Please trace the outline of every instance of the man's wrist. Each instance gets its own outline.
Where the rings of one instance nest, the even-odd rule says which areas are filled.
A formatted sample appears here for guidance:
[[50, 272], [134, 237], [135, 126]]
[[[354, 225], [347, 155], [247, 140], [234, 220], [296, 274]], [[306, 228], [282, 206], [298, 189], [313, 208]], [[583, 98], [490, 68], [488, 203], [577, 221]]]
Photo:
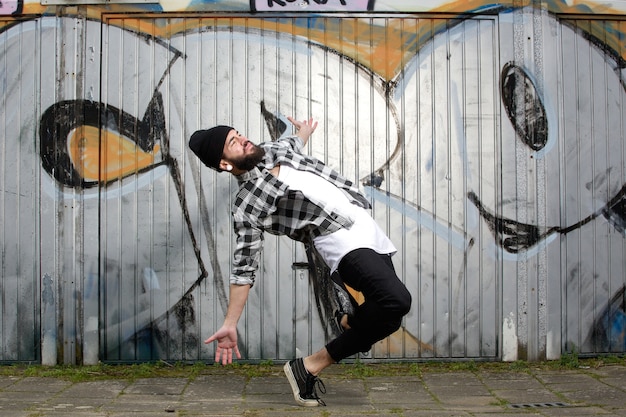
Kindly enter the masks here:
[[237, 319], [225, 318], [223, 325], [224, 327], [235, 328], [237, 327], [238, 321]]

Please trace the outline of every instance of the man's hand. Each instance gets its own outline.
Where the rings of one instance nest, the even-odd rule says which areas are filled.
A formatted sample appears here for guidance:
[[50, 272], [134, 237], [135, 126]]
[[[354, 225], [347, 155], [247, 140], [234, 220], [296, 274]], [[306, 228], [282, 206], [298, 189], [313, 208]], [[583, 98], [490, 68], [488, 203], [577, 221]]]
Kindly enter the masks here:
[[296, 127], [297, 133], [296, 133], [302, 140], [305, 146], [309, 138], [315, 130], [319, 122], [313, 120], [313, 118], [310, 118], [301, 122], [296, 120], [292, 117], [288, 117], [288, 120]]
[[215, 359], [216, 364], [220, 362], [220, 355], [222, 364], [224, 365], [232, 363], [233, 357], [233, 349], [238, 359], [241, 359], [241, 355], [238, 349], [237, 342], [237, 331], [236, 326], [233, 327], [224, 325], [203, 343], [208, 344], [217, 340], [218, 342], [216, 350]]
[[230, 298], [227, 312], [223, 326], [203, 343], [208, 344], [214, 341], [218, 341], [215, 358], [215, 362], [219, 363], [221, 356], [221, 361], [224, 365], [232, 363], [233, 355], [233, 349], [237, 358], [241, 360], [241, 356], [237, 346], [237, 323], [242, 312], [250, 290], [251, 285], [242, 285], [230, 284]]

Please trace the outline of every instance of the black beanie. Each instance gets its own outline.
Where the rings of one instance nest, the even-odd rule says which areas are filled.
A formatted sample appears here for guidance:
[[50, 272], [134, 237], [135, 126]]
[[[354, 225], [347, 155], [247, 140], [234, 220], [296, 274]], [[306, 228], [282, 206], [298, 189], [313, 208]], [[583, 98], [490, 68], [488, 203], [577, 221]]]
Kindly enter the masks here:
[[193, 133], [189, 142], [189, 147], [205, 165], [220, 172], [223, 171], [219, 168], [219, 164], [222, 158], [224, 146], [228, 134], [233, 128], [229, 126], [219, 125], [206, 130], [199, 130]]

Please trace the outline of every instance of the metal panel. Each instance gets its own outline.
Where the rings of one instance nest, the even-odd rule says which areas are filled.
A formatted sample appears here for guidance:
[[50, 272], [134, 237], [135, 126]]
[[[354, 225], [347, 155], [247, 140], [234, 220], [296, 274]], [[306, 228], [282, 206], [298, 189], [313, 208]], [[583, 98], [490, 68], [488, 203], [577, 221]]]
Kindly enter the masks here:
[[624, 90], [623, 51], [613, 49], [613, 32], [626, 29], [625, 22], [597, 20], [566, 20], [559, 33], [562, 51], [575, 51], [562, 54], [563, 93], [561, 115], [563, 123], [562, 139], [564, 148], [562, 159], [565, 175], [561, 178], [562, 200], [569, 203], [562, 205], [561, 214], [571, 230], [562, 241], [563, 293], [564, 311], [566, 322], [563, 337], [563, 350], [585, 353], [623, 352], [625, 347], [624, 324], [626, 274], [624, 233], [626, 229], [625, 207], [626, 191], [626, 154], [624, 145], [626, 116], [624, 110], [626, 95]]
[[[453, 18], [398, 15], [299, 15], [168, 16], [106, 15], [103, 22], [79, 17], [47, 16], [6, 25], [0, 35], [0, 128], [5, 138], [0, 146], [0, 287], [0, 362], [39, 361], [47, 364], [153, 360], [213, 360], [214, 347], [201, 342], [221, 324], [226, 308], [233, 238], [229, 206], [237, 185], [232, 177], [205, 169], [186, 146], [194, 130], [220, 123], [231, 124], [254, 140], [272, 140], [293, 130], [285, 116], [314, 117], [321, 123], [306, 149], [359, 184], [373, 203], [372, 214], [399, 248], [393, 262], [415, 301], [400, 330], [360, 356], [375, 359], [453, 358], [557, 359], [564, 350], [592, 354], [624, 351], [626, 190], [624, 52], [618, 35], [626, 32], [623, 20], [565, 19], [534, 7], [506, 9], [496, 15]], [[285, 237], [266, 236], [261, 268], [239, 327], [241, 350], [247, 360], [286, 359], [320, 349], [336, 330], [330, 318], [337, 298], [324, 266], [310, 267], [311, 253]]]
[[0, 361], [39, 361], [40, 307], [40, 295], [38, 263], [40, 239], [39, 228], [39, 197], [38, 193], [39, 169], [36, 151], [36, 136], [31, 115], [37, 110], [39, 97], [39, 44], [41, 33], [40, 21], [32, 21], [0, 33], [0, 101], [0, 129], [3, 138], [0, 147], [0, 286], [2, 290], [0, 298]]
[[[201, 166], [185, 145], [191, 132], [217, 124], [230, 124], [256, 141], [273, 139], [292, 130], [285, 116], [314, 117], [321, 123], [307, 150], [361, 184], [374, 203], [373, 214], [399, 247], [395, 265], [416, 299], [404, 327], [365, 356], [375, 358], [447, 357], [497, 357], [498, 259], [483, 256], [483, 226], [470, 238], [464, 233], [468, 219], [474, 221], [465, 194], [497, 181], [497, 147], [496, 28], [494, 19], [464, 21], [402, 19], [403, 36], [412, 37], [445, 30], [415, 54], [414, 43], [397, 50], [375, 48], [380, 36], [398, 36], [387, 18], [318, 18], [314, 19], [188, 18], [176, 23], [187, 29], [164, 40], [141, 37], [132, 32], [138, 21], [120, 18], [110, 19], [104, 29], [102, 100], [108, 111], [131, 116], [139, 129], [145, 122], [164, 130], [145, 139], [137, 135], [128, 158], [135, 163], [149, 154], [144, 173], [115, 177], [102, 188], [102, 220], [103, 356], [108, 360], [137, 360], [164, 356], [170, 359], [212, 359], [214, 346], [202, 347], [200, 341], [221, 324], [226, 304], [230, 257], [233, 246], [229, 209], [236, 184], [225, 174], [219, 175]], [[241, 349], [247, 359], [286, 359], [320, 349], [332, 334], [328, 308], [321, 301], [330, 288], [320, 287], [303, 267], [308, 258], [301, 244], [267, 236], [262, 266], [240, 324]], [[373, 61], [385, 60], [406, 62], [401, 73], [388, 83], [378, 72], [355, 63], [364, 56], [388, 74], [393, 70]], [[144, 30], [155, 23], [147, 18], [140, 23]], [[313, 37], [311, 25], [324, 29]], [[328, 45], [321, 45], [312, 39], [325, 39]], [[175, 23], [161, 20], [159, 24], [166, 27]], [[468, 141], [474, 158], [467, 157]], [[498, 193], [492, 187], [483, 194]]]
[[394, 95], [400, 115], [402, 157], [392, 162], [389, 188], [392, 194], [400, 198], [399, 208], [393, 215], [403, 226], [397, 233], [395, 240], [402, 243], [403, 274], [415, 296], [414, 307], [406, 321], [407, 330], [420, 342], [405, 356], [434, 357], [496, 357], [499, 352], [498, 340], [499, 260], [490, 249], [491, 241], [488, 229], [479, 221], [467, 195], [479, 196], [482, 201], [495, 201], [499, 194], [499, 167], [497, 88], [497, 31], [495, 21], [488, 18], [462, 21], [428, 20], [414, 22], [413, 26], [421, 30], [415, 35], [433, 36], [431, 41], [422, 46], [404, 71]]
[[[529, 359], [558, 358], [563, 351], [594, 353], [624, 349], [623, 325], [624, 299], [624, 149], [624, 116], [623, 51], [616, 50], [613, 35], [623, 29], [623, 22], [613, 21], [563, 20], [537, 9], [525, 8], [500, 16], [500, 42], [513, 48], [501, 47], [501, 99], [506, 118], [502, 117], [502, 207], [499, 221], [503, 227], [493, 233], [504, 249], [503, 300], [504, 329], [511, 329], [509, 340], [513, 342], [514, 358], [521, 356]], [[503, 358], [509, 358], [507, 346]]]
[[[101, 340], [101, 354], [108, 360], [128, 361], [147, 360], [166, 357], [171, 360], [198, 359], [200, 343], [196, 317], [200, 304], [199, 285], [206, 274], [203, 262], [199, 255], [182, 185], [180, 152], [182, 140], [173, 129], [165, 128], [176, 109], [164, 107], [162, 94], [170, 94], [169, 86], [175, 83], [169, 77], [172, 66], [181, 58], [179, 52], [156, 40], [138, 36], [131, 30], [126, 30], [124, 21], [113, 21], [103, 31], [105, 51], [102, 68], [102, 113], [100, 131], [101, 154], [100, 161], [100, 236]], [[98, 130], [94, 130], [94, 149], [97, 157]]]

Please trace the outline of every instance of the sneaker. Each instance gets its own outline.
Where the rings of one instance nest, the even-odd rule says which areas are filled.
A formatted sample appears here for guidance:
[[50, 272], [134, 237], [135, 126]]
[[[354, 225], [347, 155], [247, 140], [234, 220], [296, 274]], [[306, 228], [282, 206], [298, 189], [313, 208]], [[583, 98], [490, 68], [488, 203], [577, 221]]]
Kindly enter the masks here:
[[321, 380], [311, 374], [305, 369], [302, 358], [297, 358], [286, 363], [284, 367], [284, 371], [291, 386], [295, 400], [299, 405], [307, 407], [323, 406], [327, 405], [318, 397], [316, 386], [318, 386], [321, 393], [326, 394], [325, 386]]

